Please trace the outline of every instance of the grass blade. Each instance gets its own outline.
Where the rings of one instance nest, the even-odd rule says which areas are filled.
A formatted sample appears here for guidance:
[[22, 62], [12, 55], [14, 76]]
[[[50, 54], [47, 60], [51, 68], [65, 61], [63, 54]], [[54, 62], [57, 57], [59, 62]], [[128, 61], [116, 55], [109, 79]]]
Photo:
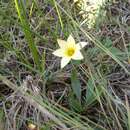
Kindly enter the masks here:
[[32, 34], [30, 30], [29, 23], [26, 17], [26, 12], [23, 4], [21, 0], [19, 0], [19, 3], [18, 0], [14, 0], [16, 9], [18, 13], [18, 17], [20, 18], [21, 23], [23, 27], [23, 30], [25, 34], [25, 36], [27, 40], [28, 45], [32, 54], [34, 61], [34, 62], [36, 65], [37, 69], [41, 70], [39, 69], [41, 69], [40, 58], [37, 48], [34, 42], [34, 40]]

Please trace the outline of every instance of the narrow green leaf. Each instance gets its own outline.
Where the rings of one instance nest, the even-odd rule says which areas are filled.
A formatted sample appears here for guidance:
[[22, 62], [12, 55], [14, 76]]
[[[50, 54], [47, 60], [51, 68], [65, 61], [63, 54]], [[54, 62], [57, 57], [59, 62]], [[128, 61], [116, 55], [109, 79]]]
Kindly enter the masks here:
[[26, 11], [24, 7], [26, 6], [22, 4], [24, 3], [20, 0], [18, 1], [19, 0], [14, 0], [16, 9], [18, 13], [18, 17], [20, 18], [21, 23], [23, 27], [23, 30], [25, 34], [25, 36], [27, 40], [28, 45], [31, 51], [34, 61], [34, 62], [39, 70], [41, 69], [40, 62], [40, 58], [36, 45], [35, 45], [33, 37], [31, 32], [30, 29], [29, 23], [26, 16]]
[[74, 93], [79, 100], [80, 102], [81, 100], [81, 85], [77, 75], [77, 73], [75, 69], [73, 69], [71, 75], [71, 85]]
[[87, 85], [86, 96], [86, 104], [87, 106], [94, 105], [98, 99], [98, 97], [100, 97], [102, 93], [102, 89], [100, 85], [95, 86], [94, 81], [94, 79], [90, 78], [88, 81]]
[[45, 57], [46, 53], [44, 49], [42, 56], [41, 67], [42, 73], [46, 72], [45, 71]]
[[57, 4], [55, 0], [53, 0], [55, 6], [59, 19], [61, 25], [62, 31], [63, 29], [63, 24], [59, 10], [57, 6]]
[[112, 47], [112, 43], [111, 39], [107, 37], [107, 38], [103, 40], [103, 42], [104, 46], [108, 48], [111, 47]]
[[82, 112], [83, 110], [83, 108], [81, 104], [77, 98], [76, 99], [74, 93], [70, 93], [69, 98], [68, 96], [69, 100], [69, 105], [71, 109], [72, 110], [78, 112]]
[[93, 103], [96, 99], [96, 96], [94, 90], [94, 85], [92, 80], [91, 77], [88, 81], [87, 85], [86, 96], [86, 105], [88, 106]]
[[4, 114], [3, 110], [1, 108], [0, 110], [0, 122], [3, 120]]
[[45, 126], [40, 129], [41, 130], [51, 130], [50, 127], [51, 126]]

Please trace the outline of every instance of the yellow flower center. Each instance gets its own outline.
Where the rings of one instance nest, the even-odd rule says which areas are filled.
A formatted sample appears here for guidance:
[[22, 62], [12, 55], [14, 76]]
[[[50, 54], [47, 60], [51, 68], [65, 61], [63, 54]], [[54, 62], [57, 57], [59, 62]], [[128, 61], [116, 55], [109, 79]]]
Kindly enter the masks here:
[[69, 58], [70, 57], [75, 53], [75, 49], [73, 48], [69, 48], [66, 50], [66, 54]]

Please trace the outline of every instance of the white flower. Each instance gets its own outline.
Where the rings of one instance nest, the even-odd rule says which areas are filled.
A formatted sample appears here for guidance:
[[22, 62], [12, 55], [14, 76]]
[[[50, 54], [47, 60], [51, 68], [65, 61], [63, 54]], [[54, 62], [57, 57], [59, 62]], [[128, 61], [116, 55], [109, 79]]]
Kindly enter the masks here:
[[74, 38], [70, 35], [67, 40], [67, 41], [62, 40], [58, 39], [57, 41], [60, 47], [60, 48], [53, 52], [53, 54], [59, 57], [62, 57], [61, 62], [61, 68], [65, 67], [70, 61], [71, 59], [78, 60], [82, 60], [83, 58], [83, 56], [81, 52], [79, 51], [88, 44], [86, 43], [88, 42], [78, 42], [80, 43], [76, 44]]

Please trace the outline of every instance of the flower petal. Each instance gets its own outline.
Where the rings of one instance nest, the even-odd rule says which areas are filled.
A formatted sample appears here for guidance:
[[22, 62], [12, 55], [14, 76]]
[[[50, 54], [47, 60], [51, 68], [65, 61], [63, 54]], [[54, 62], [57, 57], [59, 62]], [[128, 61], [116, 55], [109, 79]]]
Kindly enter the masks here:
[[80, 51], [76, 51], [72, 58], [72, 59], [77, 60], [82, 60], [84, 58], [81, 52]]
[[67, 45], [70, 47], [74, 47], [75, 45], [75, 40], [74, 39], [70, 34], [67, 40]]
[[62, 49], [58, 49], [52, 53], [54, 55], [59, 57], [63, 57], [64, 54]]
[[87, 45], [88, 45], [88, 42], [78, 42], [80, 43], [76, 44], [76, 48], [79, 50], [80, 50]]
[[70, 62], [71, 58], [63, 57], [61, 60], [61, 68], [63, 68]]
[[65, 47], [67, 42], [63, 40], [59, 39], [57, 39], [58, 45], [62, 48], [64, 48]]

